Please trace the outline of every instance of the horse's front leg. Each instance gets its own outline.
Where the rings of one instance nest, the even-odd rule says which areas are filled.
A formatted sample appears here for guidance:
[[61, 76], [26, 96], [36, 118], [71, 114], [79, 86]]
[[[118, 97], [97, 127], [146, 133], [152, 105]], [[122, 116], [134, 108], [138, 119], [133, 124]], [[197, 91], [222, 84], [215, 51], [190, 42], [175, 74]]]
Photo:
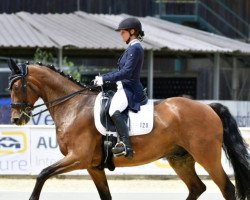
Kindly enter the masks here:
[[38, 175], [35, 186], [31, 195], [30, 200], [39, 200], [40, 194], [43, 186], [46, 180], [52, 176], [71, 171], [83, 168], [82, 163], [80, 163], [80, 158], [72, 154], [69, 154], [65, 156], [65, 157], [54, 164], [42, 170], [40, 174]]
[[108, 184], [107, 179], [105, 173], [105, 171], [97, 168], [95, 167], [87, 169], [91, 177], [95, 184], [101, 199], [102, 200], [111, 200], [112, 198], [110, 193]]

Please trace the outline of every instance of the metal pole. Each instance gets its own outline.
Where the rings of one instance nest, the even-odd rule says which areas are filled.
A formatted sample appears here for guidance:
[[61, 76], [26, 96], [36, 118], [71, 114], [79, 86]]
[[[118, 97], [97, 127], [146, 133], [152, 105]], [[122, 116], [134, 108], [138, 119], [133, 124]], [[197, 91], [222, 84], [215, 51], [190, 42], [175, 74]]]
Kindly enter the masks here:
[[199, 0], [195, 0], [195, 9], [194, 7], [195, 11], [194, 10], [196, 18], [198, 18], [198, 10], [199, 6], [198, 8], [199, 4]]
[[60, 70], [62, 70], [62, 66], [63, 54], [63, 48], [59, 48], [58, 51], [58, 65]]
[[213, 99], [215, 100], [219, 100], [219, 96], [220, 82], [220, 54], [218, 53], [217, 52], [214, 56], [214, 70], [213, 75], [214, 79], [213, 84]]
[[80, 0], [77, 0], [77, 11], [80, 11]]
[[112, 4], [111, 0], [108, 1], [109, 14], [111, 15], [112, 13]]
[[159, 0], [159, 18], [161, 18], [161, 17], [166, 15], [166, 3], [165, 3], [161, 0]]
[[233, 57], [233, 66], [232, 81], [232, 98], [233, 100], [237, 100], [238, 86], [238, 75], [237, 62], [237, 58]]
[[248, 42], [250, 42], [250, 25], [249, 23], [248, 30]]
[[147, 60], [148, 74], [147, 81], [148, 95], [151, 100], [153, 97], [153, 58], [154, 60], [153, 55], [153, 50], [149, 50], [147, 53]]

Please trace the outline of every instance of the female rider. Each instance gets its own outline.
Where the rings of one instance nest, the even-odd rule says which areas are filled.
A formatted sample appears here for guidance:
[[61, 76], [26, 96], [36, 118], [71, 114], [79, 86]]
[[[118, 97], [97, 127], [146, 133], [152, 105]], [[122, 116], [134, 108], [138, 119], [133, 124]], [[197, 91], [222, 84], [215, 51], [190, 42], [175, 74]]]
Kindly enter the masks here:
[[143, 91], [143, 87], [140, 81], [140, 72], [143, 64], [144, 56], [144, 51], [140, 43], [144, 34], [142, 30], [142, 26], [140, 22], [137, 18], [127, 18], [121, 21], [116, 31], [119, 31], [122, 39], [128, 46], [127, 48], [121, 56], [118, 61], [118, 70], [104, 74], [100, 76], [95, 76], [94, 84], [100, 86], [105, 82], [116, 83], [117, 85], [117, 90], [112, 99], [109, 111], [109, 114], [115, 125], [120, 141], [112, 150], [113, 154], [116, 156], [124, 155], [127, 159], [132, 159], [133, 155], [133, 151], [130, 143], [129, 136], [129, 132], [128, 127], [121, 114], [127, 107], [135, 112], [139, 111], [141, 103], [145, 97]]

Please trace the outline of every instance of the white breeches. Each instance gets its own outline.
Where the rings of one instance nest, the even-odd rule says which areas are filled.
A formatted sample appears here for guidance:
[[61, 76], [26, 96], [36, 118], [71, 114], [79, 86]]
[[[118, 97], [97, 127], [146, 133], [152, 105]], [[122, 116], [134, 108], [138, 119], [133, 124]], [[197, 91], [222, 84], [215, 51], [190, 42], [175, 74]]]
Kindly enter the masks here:
[[114, 95], [112, 99], [109, 111], [109, 115], [111, 116], [113, 115], [115, 111], [120, 111], [120, 112], [124, 111], [127, 107], [128, 105], [128, 101], [124, 90], [121, 82], [117, 82], [117, 91]]

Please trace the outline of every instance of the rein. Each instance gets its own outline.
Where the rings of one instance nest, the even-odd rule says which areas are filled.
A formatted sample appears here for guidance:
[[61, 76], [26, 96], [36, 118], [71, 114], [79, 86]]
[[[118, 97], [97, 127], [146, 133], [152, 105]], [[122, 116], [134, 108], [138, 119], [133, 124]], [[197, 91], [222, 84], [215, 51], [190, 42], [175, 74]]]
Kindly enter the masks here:
[[[22, 70], [20, 74], [15, 74], [11, 76], [10, 75], [9, 81], [10, 79], [9, 85], [9, 89], [12, 89], [13, 82], [16, 80], [21, 79], [22, 87], [22, 98], [23, 102], [11, 103], [11, 108], [21, 108], [21, 115], [24, 115], [28, 117], [29, 118], [31, 118], [49, 110], [50, 109], [59, 105], [74, 97], [79, 94], [83, 94], [82, 92], [88, 89], [89, 90], [96, 89], [96, 86], [92, 86], [84, 85], [84, 88], [74, 92], [55, 99], [38, 105], [34, 106], [27, 102], [27, 82], [26, 77], [28, 69], [26, 64], [22, 65], [19, 69], [21, 69]], [[47, 106], [47, 108], [39, 112], [32, 115], [29, 115], [28, 113], [36, 108], [38, 108], [45, 105]], [[48, 105], [52, 104], [55, 103], [55, 104], [50, 106]]]
[[[22, 114], [26, 115], [27, 117], [31, 118], [49, 110], [50, 109], [59, 105], [74, 97], [79, 94], [83, 94], [82, 92], [86, 90], [87, 89], [91, 90], [96, 88], [97, 87], [88, 86], [72, 93], [68, 94], [58, 98], [51, 101], [46, 102], [35, 106], [30, 106], [30, 104], [27, 104], [27, 106], [22, 112]], [[27, 112], [31, 111], [45, 105], [47, 106], [47, 108], [41, 111], [31, 115], [27, 114]], [[11, 107], [18, 107], [19, 104], [23, 104], [22, 106], [23, 108], [24, 103], [16, 103], [11, 105], [13, 106]], [[49, 106], [46, 105], [54, 103], [57, 102], [56, 104]]]
[[58, 98], [51, 101], [46, 102], [42, 104], [37, 105], [31, 108], [30, 111], [35, 110], [33, 109], [38, 108], [45, 105], [47, 106], [47, 104], [51, 104], [57, 102], [59, 102], [55, 104], [47, 107], [46, 109], [39, 112], [35, 114], [29, 116], [30, 118], [38, 115], [49, 110], [50, 109], [57, 106], [74, 97], [79, 94], [81, 94], [84, 90], [89, 89], [91, 90], [91, 88], [84, 88], [82, 89], [64, 96]]

